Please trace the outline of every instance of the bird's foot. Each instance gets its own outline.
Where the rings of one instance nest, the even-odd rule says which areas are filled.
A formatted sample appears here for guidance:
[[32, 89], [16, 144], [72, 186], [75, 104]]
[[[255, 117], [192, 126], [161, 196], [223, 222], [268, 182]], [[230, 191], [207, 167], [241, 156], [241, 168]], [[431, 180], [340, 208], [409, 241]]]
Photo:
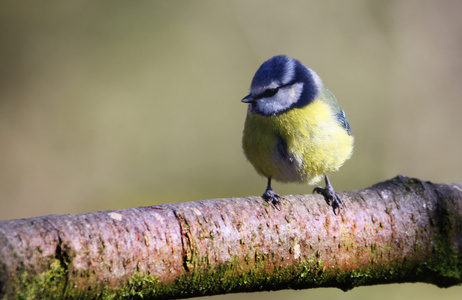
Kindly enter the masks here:
[[333, 208], [333, 211], [335, 215], [337, 215], [341, 208], [345, 207], [345, 205], [343, 201], [334, 190], [332, 186], [333, 185], [328, 184], [327, 183], [326, 188], [318, 187], [314, 188], [313, 193], [317, 193], [323, 195], [325, 200], [327, 204]]
[[268, 188], [270, 189], [266, 189], [266, 190], [262, 196], [265, 201], [269, 203], [273, 204], [276, 209], [281, 210], [281, 207], [280, 200], [282, 200], [282, 197], [278, 194], [273, 191], [275, 190]]

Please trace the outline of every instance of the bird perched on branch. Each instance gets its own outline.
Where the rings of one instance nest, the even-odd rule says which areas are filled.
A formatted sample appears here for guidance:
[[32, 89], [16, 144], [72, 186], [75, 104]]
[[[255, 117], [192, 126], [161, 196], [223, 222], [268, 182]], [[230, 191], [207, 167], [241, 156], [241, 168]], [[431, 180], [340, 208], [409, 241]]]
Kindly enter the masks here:
[[243, 98], [242, 102], [249, 104], [243, 135], [243, 149], [246, 156], [257, 172], [268, 179], [267, 187], [262, 197], [279, 209], [281, 196], [275, 193], [271, 186], [271, 179], [281, 182], [294, 182], [315, 184], [325, 177], [326, 188], [316, 187], [313, 192], [322, 194], [336, 214], [344, 205], [342, 199], [336, 194], [326, 173], [338, 170], [352, 154], [354, 141], [349, 123], [344, 112], [339, 106], [333, 94], [324, 84], [318, 75], [299, 61], [286, 56], [282, 55], [273, 57], [262, 64], [254, 76], [250, 88], [250, 94]]

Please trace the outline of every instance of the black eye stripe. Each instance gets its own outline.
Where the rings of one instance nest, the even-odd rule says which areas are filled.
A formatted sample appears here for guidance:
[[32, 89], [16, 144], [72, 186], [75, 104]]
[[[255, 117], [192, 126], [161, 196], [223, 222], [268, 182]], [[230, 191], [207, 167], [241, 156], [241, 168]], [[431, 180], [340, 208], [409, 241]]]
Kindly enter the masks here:
[[257, 96], [256, 98], [260, 98], [271, 97], [275, 95], [279, 90], [279, 89], [284, 88], [288, 86], [292, 85], [296, 82], [294, 81], [292, 81], [288, 83], [275, 88], [271, 88], [267, 89], [262, 93]]
[[261, 95], [261, 97], [269, 97], [273, 96], [278, 92], [279, 88], [270, 88], [272, 89], [268, 89], [264, 91]]

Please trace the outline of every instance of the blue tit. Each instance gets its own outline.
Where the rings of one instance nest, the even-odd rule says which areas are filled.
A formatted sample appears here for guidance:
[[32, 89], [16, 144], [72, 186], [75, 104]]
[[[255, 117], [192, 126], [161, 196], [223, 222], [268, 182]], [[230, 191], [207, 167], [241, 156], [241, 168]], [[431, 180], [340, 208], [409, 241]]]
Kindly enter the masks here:
[[248, 106], [243, 135], [243, 149], [247, 158], [259, 174], [267, 178], [267, 187], [262, 197], [279, 209], [281, 196], [275, 193], [271, 186], [271, 179], [285, 183], [290, 182], [315, 184], [325, 177], [326, 188], [316, 187], [313, 192], [323, 195], [328, 205], [332, 206], [335, 214], [344, 206], [342, 199], [336, 194], [326, 173], [338, 170], [352, 154], [354, 140], [349, 123], [344, 112], [339, 106], [333, 94], [324, 84], [318, 75], [299, 61], [286, 56], [281, 55], [273, 57], [262, 64], [255, 74], [251, 83], [250, 94], [242, 99]]

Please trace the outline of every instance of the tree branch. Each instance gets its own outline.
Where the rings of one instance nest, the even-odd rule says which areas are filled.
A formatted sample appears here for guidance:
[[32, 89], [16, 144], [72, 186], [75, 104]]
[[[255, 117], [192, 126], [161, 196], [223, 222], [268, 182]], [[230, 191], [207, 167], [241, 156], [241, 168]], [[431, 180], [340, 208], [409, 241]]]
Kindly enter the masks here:
[[445, 287], [462, 283], [462, 184], [436, 184], [400, 176], [366, 189], [341, 193], [346, 206], [336, 217], [320, 195], [285, 196], [279, 211], [258, 197], [219, 199], [72, 215], [56, 215], [0, 222], [0, 297], [13, 298], [100, 298], [132, 298], [137, 296], [147, 298], [178, 298], [236, 292], [323, 287], [336, 287], [345, 290], [362, 285], [401, 282], [426, 282]]

